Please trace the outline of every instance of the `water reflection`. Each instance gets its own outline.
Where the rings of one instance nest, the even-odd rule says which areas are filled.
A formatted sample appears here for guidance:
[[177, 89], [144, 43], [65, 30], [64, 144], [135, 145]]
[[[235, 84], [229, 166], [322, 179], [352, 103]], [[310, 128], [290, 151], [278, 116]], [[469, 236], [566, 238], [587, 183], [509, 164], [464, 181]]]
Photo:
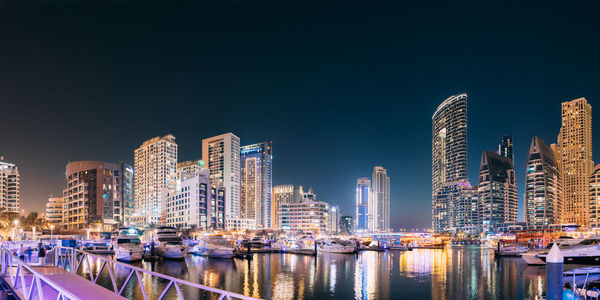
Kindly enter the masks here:
[[[324, 298], [347, 299], [477, 299], [538, 299], [544, 289], [544, 267], [527, 266], [520, 258], [495, 258], [491, 250], [477, 247], [455, 247], [442, 250], [416, 250], [404, 252], [364, 252], [354, 255], [322, 253], [317, 257], [288, 254], [256, 254], [253, 260], [229, 260], [190, 256], [184, 261], [141, 262], [134, 265], [208, 286], [236, 292], [249, 296], [271, 299], [313, 299]], [[157, 297], [168, 282], [144, 275], [142, 281]], [[186, 298], [193, 299], [203, 298], [216, 299], [215, 295], [206, 294], [196, 289], [182, 288]], [[127, 287], [124, 294], [128, 298], [139, 299], [143, 298], [140, 290]], [[125, 269], [117, 268], [115, 273], [122, 283], [129, 274]], [[165, 299], [178, 299], [172, 290]], [[96, 262], [90, 265], [95, 270], [100, 267]], [[99, 282], [111, 283], [105, 279]]]

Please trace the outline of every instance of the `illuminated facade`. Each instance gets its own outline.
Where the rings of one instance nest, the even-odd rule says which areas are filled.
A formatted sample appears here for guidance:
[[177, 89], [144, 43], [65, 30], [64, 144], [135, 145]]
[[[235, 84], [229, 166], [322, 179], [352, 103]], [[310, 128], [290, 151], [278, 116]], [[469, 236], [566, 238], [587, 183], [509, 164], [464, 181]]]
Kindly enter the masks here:
[[18, 168], [15, 164], [9, 163], [4, 161], [4, 157], [0, 157], [0, 206], [9, 212], [19, 213], [20, 203], [20, 174]]
[[562, 103], [562, 126], [558, 135], [557, 154], [559, 158], [559, 167], [562, 190], [562, 197], [563, 209], [561, 215], [561, 223], [572, 224], [578, 224], [584, 226], [589, 225], [589, 179], [594, 167], [592, 159], [592, 114], [591, 107], [585, 98], [579, 98], [574, 100]]
[[281, 229], [289, 231], [327, 232], [329, 229], [329, 223], [330, 207], [328, 203], [320, 201], [310, 200], [305, 200], [299, 203], [285, 203], [281, 204], [280, 211]]
[[369, 230], [369, 214], [368, 214], [370, 199], [372, 197], [371, 188], [371, 183], [370, 179], [366, 178], [358, 178], [356, 188], [356, 206], [355, 221], [356, 219], [355, 228], [355, 232], [363, 232]]
[[196, 175], [196, 172], [206, 170], [205, 162], [202, 160], [195, 160], [193, 161], [189, 161], [181, 162], [177, 163], [177, 173], [176, 178], [179, 180], [184, 180], [188, 178], [192, 177]]
[[63, 198], [61, 197], [50, 197], [46, 205], [46, 220], [51, 223], [56, 224], [61, 224], [63, 219], [63, 213], [62, 215], [63, 205]]
[[131, 199], [131, 190], [124, 187], [132, 185], [131, 178], [124, 175], [130, 167], [122, 163], [117, 164], [97, 161], [76, 161], [66, 165], [66, 177], [67, 185], [63, 191], [62, 228], [67, 229], [79, 229], [97, 225], [122, 225], [129, 216], [125, 215], [125, 207], [126, 199]]
[[390, 179], [387, 175], [386, 169], [380, 166], [376, 166], [373, 171], [372, 178], [372, 191], [373, 195], [370, 197], [370, 201], [368, 207], [368, 212], [371, 222], [368, 230], [375, 232], [382, 231], [388, 231], [390, 228]]
[[482, 155], [480, 167], [478, 192], [479, 202], [479, 220], [482, 232], [492, 232], [497, 224], [508, 223], [516, 223], [518, 215], [518, 202], [517, 187], [513, 163], [511, 159], [490, 151], [484, 151]]
[[436, 197], [438, 190], [444, 183], [458, 181], [467, 179], [467, 94], [460, 94], [448, 98], [439, 105], [432, 117], [432, 223], [434, 229], [440, 229], [436, 222], [444, 217], [435, 214], [447, 210], [447, 207], [443, 209], [444, 203], [436, 203]]
[[526, 171], [525, 212], [525, 221], [529, 229], [539, 229], [548, 228], [554, 224], [560, 224], [559, 220], [561, 203], [561, 195], [560, 176], [556, 162], [554, 152], [543, 140], [536, 136], [532, 140], [528, 155]]
[[340, 232], [340, 223], [341, 215], [340, 208], [341, 207], [332, 205], [330, 206], [329, 225], [329, 232], [333, 234], [336, 234]]
[[216, 187], [225, 189], [225, 219], [240, 218], [240, 139], [232, 133], [227, 133], [202, 140], [202, 156], [203, 160], [207, 165], [210, 171], [211, 185]]
[[600, 228], [600, 164], [595, 167], [595, 168], [590, 177], [590, 198], [589, 209], [590, 227], [594, 229]]
[[351, 216], [341, 216], [340, 221], [340, 233], [345, 234], [352, 234], [354, 231], [354, 224], [353, 217]]
[[514, 161], [513, 146], [513, 137], [508, 135], [504, 135], [502, 138], [502, 142], [498, 146], [498, 154], [505, 157], [509, 158]]
[[256, 223], [259, 228], [272, 228], [273, 223], [272, 219], [272, 143], [268, 142], [255, 144], [241, 147], [240, 151], [241, 157], [241, 179], [240, 202], [240, 218], [255, 219]]
[[162, 137], [156, 137], [146, 141], [138, 148], [134, 152], [134, 164], [135, 170], [134, 175], [135, 189], [135, 214], [139, 217], [145, 217], [146, 221], [142, 225], [159, 223], [164, 213], [164, 204], [161, 198], [164, 189], [170, 189], [174, 188], [177, 168], [177, 162], [178, 148], [173, 135], [166, 135]]
[[479, 233], [479, 219], [478, 186], [471, 186], [467, 179], [445, 183], [439, 188], [435, 199], [438, 204], [434, 216], [434, 232], [450, 232], [454, 233], [463, 232], [469, 234], [475, 234]]

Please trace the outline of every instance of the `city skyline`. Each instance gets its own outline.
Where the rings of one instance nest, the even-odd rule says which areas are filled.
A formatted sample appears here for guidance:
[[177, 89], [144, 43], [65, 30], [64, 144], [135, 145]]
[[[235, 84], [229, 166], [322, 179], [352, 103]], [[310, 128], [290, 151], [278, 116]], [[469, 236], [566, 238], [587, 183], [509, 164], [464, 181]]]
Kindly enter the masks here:
[[[384, 166], [393, 180], [391, 186], [391, 227], [431, 227], [431, 113], [449, 95], [467, 93], [469, 97], [468, 181], [476, 185], [481, 151], [496, 149], [500, 136], [513, 135], [515, 167], [519, 197], [519, 220], [523, 220], [523, 197], [527, 153], [533, 136], [538, 136], [549, 144], [555, 142], [561, 123], [561, 103], [584, 96], [593, 107], [600, 100], [595, 64], [600, 43], [595, 42], [593, 26], [588, 26], [595, 10], [583, 7], [562, 7], [563, 18], [555, 18], [555, 14], [536, 14], [535, 18], [525, 18], [535, 7], [500, 7], [489, 12], [485, 7], [440, 7], [439, 11], [413, 7], [429, 16], [422, 21], [414, 16], [397, 18], [403, 7], [343, 6], [344, 16], [335, 13], [337, 6], [323, 3], [324, 16], [306, 10], [290, 15], [295, 4], [273, 4], [265, 21], [248, 17], [256, 8], [241, 4], [213, 4], [214, 10], [230, 10], [231, 15], [244, 19], [245, 31], [236, 26], [221, 26], [223, 21], [202, 12], [200, 18], [219, 32], [209, 34], [189, 18], [191, 14], [167, 7], [164, 13], [170, 25], [163, 31], [152, 30], [152, 21], [140, 16], [133, 22], [111, 10], [111, 5], [100, 12], [89, 12], [84, 6], [75, 6], [68, 14], [60, 11], [52, 18], [13, 4], [3, 9], [13, 9], [2, 21], [0, 35], [10, 41], [0, 51], [4, 70], [1, 79], [4, 126], [0, 155], [18, 166], [21, 178], [21, 208], [43, 212], [49, 194], [59, 197], [64, 186], [65, 166], [69, 161], [104, 161], [134, 165], [133, 150], [151, 137], [174, 134], [180, 147], [178, 161], [202, 159], [201, 139], [228, 132], [236, 134], [244, 145], [273, 140], [273, 185], [290, 184], [312, 186], [321, 200], [340, 207], [343, 215], [354, 215], [356, 178], [369, 174], [374, 165]], [[364, 10], [378, 13], [357, 25], [351, 17]], [[202, 42], [190, 42], [188, 30], [199, 30]], [[95, 26], [108, 18], [114, 21], [101, 31]], [[448, 18], [459, 13], [471, 16], [468, 21]], [[515, 22], [487, 22], [501, 19], [510, 14]], [[234, 108], [226, 113], [217, 114], [224, 104]], [[358, 142], [357, 136], [373, 137], [367, 142]], [[283, 39], [281, 30], [287, 34], [298, 40]], [[23, 19], [32, 23], [18, 30]], [[530, 36], [537, 36], [536, 44], [529, 44]], [[564, 15], [577, 11], [578, 19]], [[312, 18], [312, 24], [294, 25]], [[151, 7], [143, 9], [154, 13], [160, 9]], [[441, 25], [448, 30], [442, 34], [437, 30]], [[600, 153], [598, 142], [592, 152]], [[572, 45], [586, 45], [574, 51]], [[350, 29], [351, 35], [337, 34]], [[448, 48], [450, 42], [461, 47]], [[264, 26], [267, 21], [279, 26]], [[564, 42], [556, 44], [555, 35]]]

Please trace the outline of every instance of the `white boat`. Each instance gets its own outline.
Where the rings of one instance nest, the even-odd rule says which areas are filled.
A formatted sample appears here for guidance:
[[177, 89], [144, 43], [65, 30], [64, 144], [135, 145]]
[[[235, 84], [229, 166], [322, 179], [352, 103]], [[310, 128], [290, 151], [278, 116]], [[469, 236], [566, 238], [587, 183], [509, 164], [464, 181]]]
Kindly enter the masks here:
[[545, 265], [545, 261], [539, 258], [538, 255], [547, 254], [551, 248], [554, 243], [558, 244], [559, 248], [562, 249], [567, 247], [574, 246], [584, 240], [582, 239], [575, 239], [571, 237], [565, 236], [556, 240], [551, 243], [544, 249], [537, 250], [533, 249], [525, 253], [521, 253], [521, 258], [529, 265]]
[[116, 259], [120, 261], [131, 262], [138, 261], [142, 260], [144, 252], [144, 248], [141, 243], [138, 230], [134, 228], [121, 228], [117, 237], [113, 244], [114, 254]]
[[217, 258], [233, 258], [235, 253], [235, 249], [233, 245], [230, 241], [226, 239], [221, 236], [207, 236], [200, 239], [197, 245], [193, 246], [192, 253], [199, 255]]
[[[596, 265], [600, 265], [600, 238], [590, 238], [586, 239], [575, 245], [565, 247], [561, 249], [561, 254], [563, 255], [565, 264], [575, 264]], [[537, 255], [538, 258], [545, 262], [547, 253]]]
[[339, 239], [328, 239], [322, 241], [318, 243], [318, 250], [322, 252], [331, 253], [356, 253], [356, 244], [350, 241], [343, 240]]
[[520, 254], [528, 252], [530, 249], [526, 246], [515, 244], [505, 245], [500, 243], [499, 242], [498, 247], [495, 251], [495, 254], [501, 256], [519, 256]]
[[177, 234], [177, 230], [172, 227], [159, 227], [157, 231], [157, 235], [156, 239], [157, 245], [155, 246], [156, 252], [160, 257], [168, 259], [183, 259], [187, 254], [189, 247], [185, 245], [181, 237]]
[[287, 240], [283, 239], [278, 239], [278, 240], [272, 243], [271, 242], [270, 249], [275, 250], [282, 250], [286, 249], [288, 244]]
[[296, 241], [292, 246], [291, 248], [297, 250], [313, 250], [315, 249], [314, 242], [315, 244], [314, 238], [313, 238], [309, 236], [305, 236], [296, 240]]

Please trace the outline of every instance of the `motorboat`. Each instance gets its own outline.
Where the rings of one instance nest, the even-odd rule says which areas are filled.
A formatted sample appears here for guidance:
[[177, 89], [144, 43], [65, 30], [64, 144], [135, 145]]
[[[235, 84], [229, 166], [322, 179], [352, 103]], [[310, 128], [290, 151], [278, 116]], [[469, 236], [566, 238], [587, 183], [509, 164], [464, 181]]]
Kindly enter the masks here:
[[286, 249], [288, 244], [287, 240], [283, 239], [279, 239], [276, 241], [271, 243], [270, 247], [268, 247], [272, 250], [282, 250]]
[[156, 252], [158, 255], [160, 257], [168, 259], [183, 259], [187, 254], [189, 247], [184, 243], [182, 239], [178, 234], [176, 228], [170, 227], [158, 227], [156, 235], [156, 240], [157, 244], [155, 247]]
[[193, 254], [217, 258], [233, 258], [235, 253], [235, 249], [233, 244], [228, 240], [220, 236], [207, 236], [200, 239], [197, 245], [193, 246], [192, 252]]
[[395, 240], [388, 244], [388, 249], [392, 250], [409, 251], [413, 249], [411, 248], [397, 240]]
[[254, 237], [248, 241], [249, 246], [252, 248], [262, 248], [266, 246], [267, 244], [260, 236], [256, 236]]
[[350, 241], [343, 240], [339, 239], [327, 239], [318, 243], [318, 249], [320, 252], [331, 253], [356, 253], [356, 244]]
[[141, 242], [139, 235], [139, 231], [134, 228], [121, 228], [119, 231], [118, 236], [113, 243], [114, 254], [116, 259], [120, 261], [131, 262], [138, 261], [142, 260], [144, 252], [144, 248]]
[[[563, 255], [565, 264], [577, 264], [596, 265], [600, 265], [600, 238], [590, 238], [582, 241], [574, 245], [565, 247], [561, 249], [561, 254]], [[547, 253], [537, 255], [538, 258], [545, 262], [546, 261]]]
[[527, 246], [516, 244], [505, 244], [499, 243], [497, 249], [494, 251], [495, 255], [504, 256], [519, 256], [520, 254], [528, 252], [530, 250]]
[[550, 250], [553, 244], [557, 244], [559, 247], [561, 249], [575, 245], [584, 240], [582, 239], [576, 239], [567, 236], [563, 236], [552, 242], [548, 244], [546, 248], [538, 250], [532, 249], [529, 251], [521, 254], [521, 258], [529, 265], [544, 265], [546, 262], [536, 256], [543, 254], [547, 254]]

